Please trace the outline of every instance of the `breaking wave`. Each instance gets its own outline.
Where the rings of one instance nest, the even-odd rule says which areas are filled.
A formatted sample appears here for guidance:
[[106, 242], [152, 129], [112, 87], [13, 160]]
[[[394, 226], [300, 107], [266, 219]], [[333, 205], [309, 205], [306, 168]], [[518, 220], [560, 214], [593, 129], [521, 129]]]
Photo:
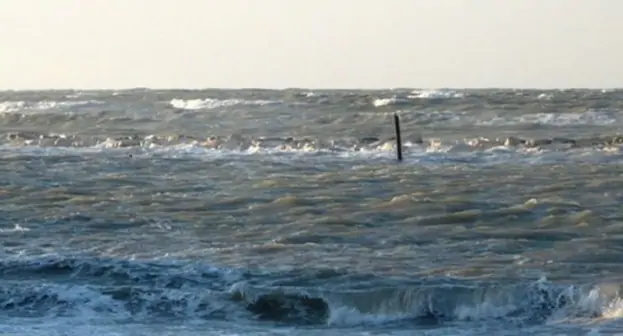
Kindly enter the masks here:
[[[529, 283], [489, 284], [485, 283], [454, 283], [443, 279], [420, 281], [383, 279], [371, 275], [353, 274], [324, 270], [294, 270], [284, 273], [274, 273], [218, 268], [201, 264], [147, 261], [122, 261], [111, 259], [70, 259], [59, 257], [44, 257], [36, 259], [4, 261], [0, 262], [0, 269], [5, 280], [0, 291], [0, 309], [3, 314], [15, 317], [52, 316], [89, 316], [99, 318], [143, 321], [163, 317], [167, 318], [270, 321], [278, 323], [300, 325], [304, 324], [340, 326], [366, 324], [404, 323], [418, 325], [442, 324], [446, 322], [475, 321], [496, 321], [518, 325], [544, 323], [549, 321], [606, 318], [619, 317], [622, 307], [619, 284], [558, 285], [543, 279]], [[365, 285], [347, 280], [366, 277]], [[350, 282], [351, 288], [345, 287]]]
[[[331, 138], [305, 137], [252, 137], [240, 135], [199, 137], [181, 134], [175, 135], [138, 135], [114, 137], [32, 132], [18, 132], [6, 132], [2, 140], [0, 137], [0, 144], [16, 147], [32, 146], [43, 147], [65, 147], [82, 148], [86, 147], [105, 148], [156, 148], [186, 145], [218, 150], [233, 150], [249, 152], [268, 150], [311, 152], [325, 151], [342, 152], [354, 152], [366, 150], [394, 151], [395, 138], [378, 136]], [[606, 135], [583, 138], [568, 138], [560, 137], [536, 139], [510, 136], [493, 138], [483, 137], [470, 138], [454, 141], [444, 141], [434, 138], [425, 139], [417, 135], [403, 136], [403, 142], [408, 152], [409, 148], [443, 152], [470, 152], [506, 148], [548, 150], [546, 149], [563, 150], [582, 148], [595, 148], [617, 150], [623, 143], [623, 135]]]

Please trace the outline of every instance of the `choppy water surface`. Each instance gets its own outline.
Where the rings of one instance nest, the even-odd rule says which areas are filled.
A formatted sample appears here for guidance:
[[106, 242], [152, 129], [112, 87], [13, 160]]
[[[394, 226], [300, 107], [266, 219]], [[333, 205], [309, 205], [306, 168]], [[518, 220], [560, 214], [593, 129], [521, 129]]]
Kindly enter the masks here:
[[[622, 156], [623, 91], [425, 90], [360, 91], [253, 90], [155, 91], [141, 89], [115, 92], [0, 92], [0, 234], [2, 245], [0, 264], [0, 332], [24, 335], [538, 335], [612, 334], [623, 331], [621, 289], [623, 282], [623, 193]], [[394, 159], [392, 113], [401, 115], [405, 160], [399, 164]]]

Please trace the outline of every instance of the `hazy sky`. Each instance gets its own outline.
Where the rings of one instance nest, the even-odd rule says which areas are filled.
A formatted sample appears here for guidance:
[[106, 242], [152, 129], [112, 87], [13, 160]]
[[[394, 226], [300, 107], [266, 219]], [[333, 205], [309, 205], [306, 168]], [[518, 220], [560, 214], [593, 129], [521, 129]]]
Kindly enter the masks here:
[[623, 87], [623, 0], [0, 0], [0, 89], [171, 87], [181, 88], [224, 87], [305, 88], [473, 87]]

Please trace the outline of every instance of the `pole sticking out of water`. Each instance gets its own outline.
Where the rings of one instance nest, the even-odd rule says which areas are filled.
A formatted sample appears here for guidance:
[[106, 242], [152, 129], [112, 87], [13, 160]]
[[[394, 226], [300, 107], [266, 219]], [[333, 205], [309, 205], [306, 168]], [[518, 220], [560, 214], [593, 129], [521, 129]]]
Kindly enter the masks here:
[[396, 150], [397, 158], [399, 162], [403, 160], [402, 151], [401, 133], [400, 126], [400, 122], [399, 117], [397, 113], [394, 113], [394, 119], [396, 138]]

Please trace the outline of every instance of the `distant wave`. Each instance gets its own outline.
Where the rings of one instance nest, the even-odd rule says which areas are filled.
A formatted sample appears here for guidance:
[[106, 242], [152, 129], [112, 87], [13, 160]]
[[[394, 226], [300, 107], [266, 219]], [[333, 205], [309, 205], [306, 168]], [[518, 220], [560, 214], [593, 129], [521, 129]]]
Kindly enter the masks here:
[[482, 119], [474, 122], [478, 125], [497, 126], [506, 126], [526, 124], [551, 125], [556, 126], [583, 125], [611, 125], [617, 122], [622, 118], [618, 111], [598, 110], [590, 110], [583, 113], [545, 113], [523, 114], [518, 116], [506, 117], [495, 117], [488, 119]]
[[224, 100], [210, 98], [200, 99], [181, 99], [175, 98], [170, 101], [171, 106], [178, 109], [189, 110], [214, 109], [216, 108], [229, 107], [239, 105], [251, 105], [262, 106], [282, 103], [281, 101], [263, 100], [254, 100], [232, 99], [222, 99]]
[[409, 105], [413, 100], [424, 99], [432, 100], [455, 99], [464, 98], [466, 93], [449, 90], [416, 90], [405, 96], [395, 96], [388, 98], [378, 98], [373, 101], [373, 104], [375, 107], [392, 106]]
[[407, 97], [414, 99], [450, 99], [463, 98], [466, 96], [464, 92], [459, 92], [451, 90], [415, 90]]
[[91, 105], [98, 104], [104, 104], [100, 101], [91, 100], [85, 101], [63, 101], [43, 100], [41, 101], [30, 102], [28, 101], [6, 101], [0, 102], [0, 113], [12, 113], [16, 112], [39, 111], [43, 111], [64, 108], [69, 108], [79, 106]]

